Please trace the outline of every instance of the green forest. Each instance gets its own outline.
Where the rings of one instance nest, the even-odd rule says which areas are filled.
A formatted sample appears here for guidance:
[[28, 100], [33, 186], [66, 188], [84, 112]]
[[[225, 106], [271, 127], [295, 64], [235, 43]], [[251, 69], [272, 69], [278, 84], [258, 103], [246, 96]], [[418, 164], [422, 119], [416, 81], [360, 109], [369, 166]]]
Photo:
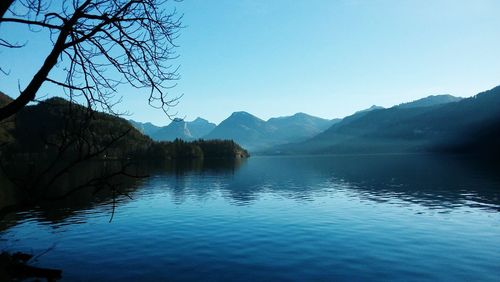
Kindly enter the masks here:
[[[188, 159], [219, 158], [244, 158], [249, 156], [247, 151], [231, 140], [200, 140], [188, 142], [179, 139], [171, 142], [157, 142], [146, 136], [130, 125], [128, 121], [117, 116], [89, 110], [85, 107], [67, 101], [61, 98], [50, 98], [35, 105], [27, 106], [17, 114], [0, 125], [0, 153], [4, 161], [28, 161], [36, 159], [49, 159], [57, 157], [64, 159], [72, 159], [76, 158], [108, 160], [153, 161]], [[7, 103], [10, 98], [4, 94], [0, 94], [0, 103]]]

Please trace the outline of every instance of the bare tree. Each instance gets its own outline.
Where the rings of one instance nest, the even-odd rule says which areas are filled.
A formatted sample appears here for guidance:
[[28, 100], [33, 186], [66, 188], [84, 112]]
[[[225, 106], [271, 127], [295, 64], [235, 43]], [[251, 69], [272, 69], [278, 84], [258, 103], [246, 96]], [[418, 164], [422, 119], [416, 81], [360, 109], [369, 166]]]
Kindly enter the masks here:
[[[176, 105], [178, 98], [167, 96], [167, 90], [174, 86], [173, 81], [178, 79], [177, 68], [171, 65], [171, 59], [176, 57], [174, 50], [176, 46], [174, 42], [181, 27], [181, 17], [173, 10], [167, 10], [166, 0], [65, 0], [55, 1], [31, 0], [1, 0], [0, 5], [0, 29], [6, 29], [11, 24], [27, 25], [31, 30], [44, 30], [48, 32], [52, 48], [33, 78], [14, 100], [0, 109], [0, 121], [12, 116], [31, 101], [35, 100], [43, 83], [51, 83], [62, 88], [71, 101], [83, 98], [87, 107], [94, 109], [99, 108], [110, 113], [115, 113], [112, 107], [121, 101], [116, 92], [119, 84], [127, 84], [140, 89], [147, 89], [149, 105], [161, 109], [169, 116], [169, 108]], [[25, 46], [0, 38], [0, 48], [21, 48]], [[7, 73], [0, 64], [0, 71]]]
[[[39, 136], [51, 153], [45, 156], [43, 152], [37, 152], [32, 159], [40, 160], [36, 170], [22, 169], [7, 169], [8, 160], [0, 160], [0, 168], [17, 188], [25, 194], [21, 202], [0, 211], [0, 215], [20, 205], [33, 205], [41, 201], [54, 200], [54, 193], [50, 191], [62, 177], [79, 169], [80, 165], [89, 161], [102, 159], [118, 142], [126, 142], [130, 129], [112, 133], [108, 136], [94, 132], [94, 124], [98, 118], [93, 110], [99, 109], [115, 115], [114, 105], [121, 101], [116, 89], [123, 83], [147, 92], [150, 105], [163, 110], [169, 116], [169, 108], [176, 105], [178, 97], [170, 97], [167, 92], [178, 78], [177, 69], [170, 64], [176, 56], [174, 42], [181, 27], [181, 16], [167, 6], [167, 0], [57, 0], [52, 1], [34, 0], [0, 0], [0, 30], [8, 29], [12, 25], [24, 25], [32, 32], [44, 32], [51, 47], [42, 64], [16, 98], [0, 108], [0, 122], [13, 122], [11, 117], [37, 98], [37, 94], [45, 82], [62, 88], [70, 101], [64, 109], [64, 124], [52, 139]], [[125, 162], [113, 171], [104, 171], [98, 176], [72, 187], [67, 187], [66, 192], [55, 197], [62, 198], [88, 187], [112, 187], [109, 182], [117, 176], [142, 177], [136, 173], [131, 173], [125, 157]], [[0, 48], [23, 48], [26, 46], [0, 37]], [[72, 109], [74, 101], [84, 101], [88, 110]], [[0, 75], [8, 73], [0, 62]], [[21, 165], [18, 159], [19, 153], [14, 159]], [[6, 149], [10, 153], [15, 153], [10, 149]]]
[[[93, 189], [97, 192], [103, 189], [110, 189], [115, 197], [122, 193], [113, 182], [118, 177], [137, 179], [148, 176], [139, 174], [132, 168], [132, 162], [126, 157], [147, 150], [148, 144], [140, 143], [146, 147], [128, 146], [125, 142], [130, 142], [132, 128], [116, 126], [106, 134], [98, 123], [114, 124], [125, 121], [115, 117], [89, 110], [81, 106], [59, 100], [53, 103], [53, 99], [40, 102], [58, 113], [51, 117], [52, 123], [56, 117], [58, 124], [52, 124], [53, 130], [44, 130], [42, 125], [38, 137], [35, 131], [27, 133], [32, 142], [28, 145], [6, 144], [8, 153], [0, 152], [0, 173], [12, 183], [19, 195], [15, 203], [0, 207], [0, 219], [9, 213], [19, 209], [32, 207], [42, 202], [62, 200], [84, 189]], [[75, 175], [79, 175], [83, 167], [95, 164], [95, 160], [104, 164], [107, 155], [113, 155], [111, 162], [102, 169], [88, 177], [76, 180]], [[69, 177], [73, 177], [72, 185], [66, 185], [61, 180]], [[24, 111], [16, 116], [18, 121], [24, 119]], [[26, 131], [27, 120], [21, 127]], [[25, 135], [22, 142], [28, 141]], [[26, 147], [33, 149], [27, 151]], [[117, 200], [113, 198], [113, 204]]]

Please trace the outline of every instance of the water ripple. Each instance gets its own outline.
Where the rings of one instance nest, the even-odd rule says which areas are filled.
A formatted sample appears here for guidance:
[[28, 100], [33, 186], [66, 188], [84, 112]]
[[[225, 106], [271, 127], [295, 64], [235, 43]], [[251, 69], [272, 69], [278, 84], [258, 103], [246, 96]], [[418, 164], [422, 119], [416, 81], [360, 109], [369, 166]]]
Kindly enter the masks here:
[[167, 172], [158, 173], [130, 191], [132, 200], [125, 197], [118, 200], [113, 221], [109, 222], [112, 207], [108, 200], [92, 202], [79, 209], [68, 207], [50, 210], [45, 207], [19, 213], [1, 224], [5, 227], [0, 235], [1, 248], [39, 253], [55, 244], [55, 248], [40, 259], [39, 266], [63, 268], [65, 281], [116, 281], [129, 280], [152, 281], [164, 280], [181, 281], [246, 281], [250, 280], [269, 281], [395, 280], [414, 281], [430, 280], [499, 281], [500, 244], [499, 183], [496, 178], [458, 165], [445, 167], [435, 160], [366, 159], [310, 158], [252, 158], [236, 172], [210, 171], [172, 175]]

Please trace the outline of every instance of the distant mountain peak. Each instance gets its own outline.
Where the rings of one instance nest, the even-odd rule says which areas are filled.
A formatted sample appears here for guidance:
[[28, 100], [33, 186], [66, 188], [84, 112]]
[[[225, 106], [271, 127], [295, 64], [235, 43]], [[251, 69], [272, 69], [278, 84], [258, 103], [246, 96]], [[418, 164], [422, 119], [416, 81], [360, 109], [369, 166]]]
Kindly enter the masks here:
[[321, 118], [302, 112], [298, 112], [290, 116], [285, 116], [273, 117], [268, 120], [268, 122], [271, 121], [281, 120], [294, 119], [300, 118], [299, 119], [309, 118], [316, 119], [320, 119], [327, 120], [322, 118]]
[[199, 117], [198, 117], [191, 122], [192, 123], [209, 123], [209, 121], [203, 118]]
[[150, 136], [155, 140], [162, 141], [171, 141], [176, 139], [191, 140], [201, 138], [215, 128], [217, 126], [213, 123], [211, 123], [207, 120], [200, 117], [198, 117], [193, 121], [187, 121], [182, 118], [174, 118], [168, 126], [161, 127], [156, 130], [151, 132]]
[[236, 111], [232, 113], [231, 116], [253, 116], [253, 115], [245, 111]]
[[300, 112], [296, 113], [292, 116], [294, 117], [298, 117], [303, 118], [303, 117], [307, 118], [309, 117], [313, 117], [313, 116], [303, 112]]
[[255, 121], [264, 122], [263, 120], [258, 117], [251, 114], [247, 112], [243, 111], [236, 111], [238, 112], [234, 112], [224, 121], [233, 120], [240, 120]]

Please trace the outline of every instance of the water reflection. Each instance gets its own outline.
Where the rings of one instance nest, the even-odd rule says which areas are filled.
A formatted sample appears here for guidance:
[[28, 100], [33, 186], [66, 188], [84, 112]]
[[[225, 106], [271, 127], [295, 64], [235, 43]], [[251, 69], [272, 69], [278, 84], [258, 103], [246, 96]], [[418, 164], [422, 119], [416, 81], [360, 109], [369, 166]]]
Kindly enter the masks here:
[[[111, 175], [120, 170], [122, 164], [115, 162], [87, 162], [79, 165], [74, 171], [61, 175], [47, 190], [30, 192], [35, 195], [44, 193], [44, 198], [57, 198], [57, 200], [41, 200], [34, 206], [22, 206], [16, 207], [16, 203], [23, 203], [24, 195], [23, 186], [19, 188], [8, 181], [5, 176], [1, 180], [5, 185], [2, 190], [3, 194], [0, 200], [0, 208], [14, 206], [16, 213], [2, 213], [0, 230], [7, 229], [8, 227], [27, 220], [36, 220], [42, 223], [55, 228], [61, 225], [67, 224], [66, 219], [71, 218], [71, 223], [86, 222], [86, 216], [102, 208], [112, 210], [111, 202], [115, 201], [118, 205], [131, 200], [126, 195], [136, 190], [144, 182], [144, 178], [132, 178], [121, 175], [106, 177], [99, 181], [94, 181], [106, 176]], [[127, 171], [134, 175], [143, 175], [137, 168], [131, 168]], [[95, 185], [85, 185], [88, 183], [95, 183]]]
[[[446, 209], [463, 206], [500, 211], [500, 176], [496, 173], [498, 167], [488, 163], [477, 162], [469, 158], [433, 156], [429, 155], [392, 155], [390, 156], [342, 156], [254, 157], [248, 161], [244, 160], [226, 161], [222, 160], [136, 164], [134, 168], [137, 175], [150, 175], [150, 179], [140, 179], [121, 177], [113, 180], [124, 193], [117, 196], [108, 190], [81, 189], [72, 196], [59, 201], [42, 202], [36, 209], [18, 213], [18, 217], [34, 217], [49, 223], [59, 223], [83, 211], [87, 214], [98, 208], [110, 210], [110, 204], [115, 195], [117, 205], [121, 205], [147, 194], [156, 193], [159, 189], [168, 191], [176, 203], [180, 204], [191, 196], [201, 200], [219, 192], [232, 203], [238, 205], [250, 205], [262, 196], [271, 194], [301, 201], [307, 201], [322, 193], [344, 190], [361, 199], [379, 202], [401, 201], [418, 204], [430, 208]], [[103, 163], [84, 166], [77, 173], [63, 177], [54, 191], [62, 194], [65, 190], [102, 173]], [[11, 200], [16, 196], [3, 188], [1, 200]], [[12, 216], [10, 220], [2, 220], [2, 224], [12, 223]], [[114, 166], [108, 163], [106, 167]]]
[[[176, 169], [173, 173], [166, 170], [161, 175], [156, 175], [162, 183], [166, 183], [179, 202], [185, 194], [194, 194], [198, 196], [218, 190], [236, 204], [245, 205], [250, 204], [263, 194], [270, 193], [299, 200], [309, 200], [316, 194], [337, 189], [346, 189], [360, 197], [374, 201], [386, 202], [395, 199], [423, 205], [432, 208], [451, 208], [464, 205], [472, 207], [479, 207], [498, 211], [500, 206], [500, 177], [497, 173], [498, 166], [462, 157], [449, 157], [426, 155], [392, 155], [390, 156], [379, 156], [269, 157], [254, 157], [247, 164], [226, 170], [213, 171], [184, 169]], [[206, 179], [204, 186], [190, 181], [194, 174], [198, 181]], [[182, 177], [171, 177], [174, 174]]]
[[[47, 200], [41, 201], [34, 207], [18, 207], [15, 213], [2, 214], [0, 225], [0, 230], [4, 230], [20, 221], [36, 219], [41, 222], [45, 222], [51, 226], [58, 226], [69, 218], [73, 218], [68, 224], [72, 223], [85, 222], [85, 217], [95, 212], [99, 213], [104, 210], [111, 214], [114, 208], [134, 200], [136, 190], [143, 187], [148, 177], [156, 178], [160, 175], [168, 175], [169, 180], [174, 179], [180, 183], [186, 180], [184, 176], [193, 173], [211, 175], [232, 175], [244, 163], [244, 159], [235, 160], [197, 160], [181, 162], [147, 162], [127, 164], [126, 175], [121, 174], [109, 177], [122, 169], [123, 164], [119, 162], [101, 162], [95, 161], [83, 163], [76, 169], [70, 173], [62, 175], [46, 192], [46, 198], [57, 197], [72, 192], [67, 196], [57, 200]], [[23, 200], [23, 192], [17, 188], [0, 172], [0, 184], [2, 188], [0, 192], [0, 208], [15, 204]], [[101, 178], [106, 181], [105, 186], [100, 184], [81, 187], [82, 185]], [[177, 185], [173, 192], [177, 189], [181, 195], [182, 185]]]
[[[146, 179], [115, 179], [131, 198], [119, 196], [116, 203], [116, 219], [109, 225], [113, 195], [104, 189], [95, 196], [90, 190], [56, 203], [48, 203], [33, 210], [20, 211], [14, 216], [2, 220], [3, 228], [0, 233], [1, 248], [39, 253], [56, 242], [58, 247], [43, 257], [43, 266], [64, 269], [63, 278], [70, 280], [139, 281], [200, 281], [297, 280], [306, 281], [359, 280], [404, 280], [493, 280], [498, 277], [498, 231], [500, 180], [496, 166], [474, 161], [468, 158], [406, 155], [379, 156], [252, 157], [246, 161], [138, 164], [136, 172], [150, 174]], [[96, 165], [81, 173], [81, 177], [88, 178], [101, 169]], [[64, 184], [74, 183], [80, 176], [74, 176]]]

